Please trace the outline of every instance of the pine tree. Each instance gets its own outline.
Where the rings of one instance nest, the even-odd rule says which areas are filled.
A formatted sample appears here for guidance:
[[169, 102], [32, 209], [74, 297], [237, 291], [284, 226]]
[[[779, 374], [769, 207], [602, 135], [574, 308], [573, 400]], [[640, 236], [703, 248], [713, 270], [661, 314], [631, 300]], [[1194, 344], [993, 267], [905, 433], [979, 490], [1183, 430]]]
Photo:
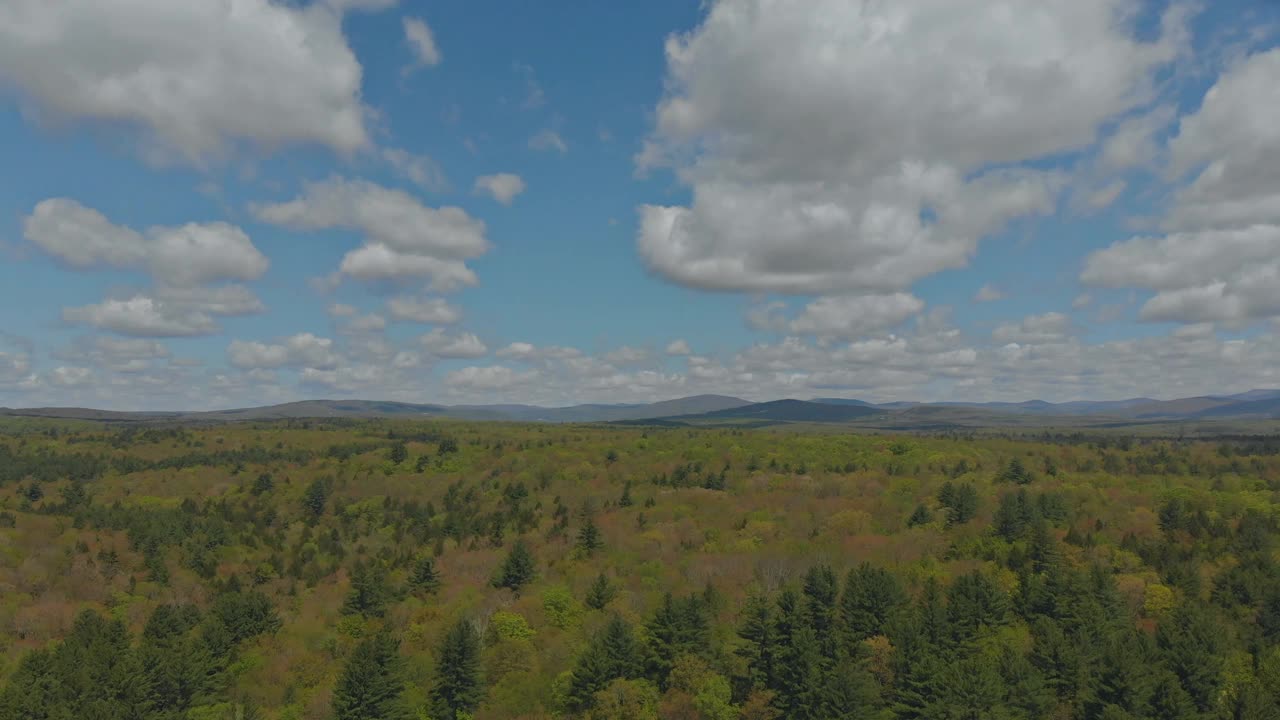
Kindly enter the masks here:
[[389, 454], [389, 458], [393, 464], [398, 465], [402, 464], [408, 457], [407, 444], [403, 441], [397, 441], [390, 447]]
[[578, 533], [577, 544], [578, 549], [589, 557], [604, 546], [603, 540], [599, 529], [591, 518], [587, 518], [584, 524]]
[[743, 612], [743, 621], [738, 631], [738, 636], [746, 642], [734, 652], [745, 660], [747, 672], [746, 683], [749, 688], [756, 690], [769, 690], [776, 685], [775, 655], [776, 651], [772, 615], [769, 600], [761, 595], [751, 595], [747, 600]]
[[580, 712], [590, 707], [593, 703], [595, 694], [606, 687], [615, 679], [632, 679], [640, 677], [643, 671], [642, 648], [635, 638], [631, 628], [625, 621], [615, 615], [579, 658], [572, 673], [568, 695], [569, 701], [573, 710]]
[[607, 577], [604, 573], [600, 573], [589, 589], [584, 601], [588, 607], [599, 610], [604, 608], [616, 596], [616, 590], [609, 581]]
[[533, 557], [522, 540], [516, 542], [505, 560], [493, 582], [494, 587], [507, 588], [518, 593], [523, 586], [534, 579], [536, 574]]
[[470, 622], [463, 620], [455, 624], [446, 635], [440, 647], [437, 668], [437, 681], [431, 692], [434, 708], [434, 717], [443, 720], [455, 720], [461, 712], [468, 712], [478, 705], [483, 695], [480, 670], [480, 643], [478, 635]]
[[804, 607], [805, 621], [817, 636], [822, 655], [828, 659], [835, 659], [838, 640], [836, 636], [836, 600], [840, 595], [836, 583], [836, 573], [827, 565], [818, 565], [809, 569], [804, 578]]
[[323, 514], [328, 497], [328, 493], [322, 480], [316, 479], [306, 488], [303, 498], [303, 506], [312, 517], [318, 517]]
[[402, 699], [404, 687], [398, 641], [385, 631], [365, 637], [354, 649], [346, 664], [334, 690], [332, 704], [335, 720], [397, 720], [410, 717]]
[[358, 614], [367, 617], [380, 617], [385, 614], [392, 593], [388, 583], [386, 569], [375, 560], [370, 566], [357, 561], [352, 573], [350, 591], [341, 609], [343, 614]]
[[1222, 659], [1219, 653], [1222, 631], [1203, 611], [1190, 604], [1185, 603], [1175, 608], [1170, 615], [1161, 621], [1156, 634], [1157, 645], [1166, 663], [1201, 712], [1209, 712], [1218, 698], [1221, 679]]
[[628, 480], [624, 486], [623, 492], [619, 501], [619, 506], [624, 508], [631, 507], [634, 503], [631, 494], [632, 481]]
[[845, 648], [849, 650], [868, 637], [883, 633], [887, 625], [907, 605], [907, 596], [894, 576], [884, 568], [876, 568], [865, 562], [847, 573], [840, 603], [842, 626]]
[[709, 625], [700, 599], [696, 594], [677, 601], [670, 593], [666, 593], [662, 605], [646, 625], [650, 651], [649, 664], [649, 677], [665, 690], [667, 677], [676, 659], [682, 655], [696, 655], [705, 653], [709, 648]]
[[933, 517], [932, 513], [926, 505], [922, 504], [918, 504], [908, 519], [907, 524], [908, 527], [915, 527], [928, 524], [933, 521]]
[[433, 594], [437, 592], [442, 584], [433, 558], [429, 557], [421, 557], [416, 562], [409, 579], [410, 585], [417, 591]]

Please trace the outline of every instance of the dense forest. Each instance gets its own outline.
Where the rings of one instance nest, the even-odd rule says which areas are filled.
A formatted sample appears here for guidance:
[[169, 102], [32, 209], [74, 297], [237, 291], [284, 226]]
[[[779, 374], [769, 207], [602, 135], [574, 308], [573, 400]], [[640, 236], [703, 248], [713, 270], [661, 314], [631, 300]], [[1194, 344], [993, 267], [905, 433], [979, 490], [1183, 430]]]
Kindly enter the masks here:
[[0, 720], [129, 720], [608, 718], [768, 719], [881, 718], [1280, 719], [1280, 437], [1165, 438], [1094, 434], [884, 436], [795, 429], [683, 428], [386, 421], [294, 421], [201, 426], [116, 426], [31, 420], [0, 427]]

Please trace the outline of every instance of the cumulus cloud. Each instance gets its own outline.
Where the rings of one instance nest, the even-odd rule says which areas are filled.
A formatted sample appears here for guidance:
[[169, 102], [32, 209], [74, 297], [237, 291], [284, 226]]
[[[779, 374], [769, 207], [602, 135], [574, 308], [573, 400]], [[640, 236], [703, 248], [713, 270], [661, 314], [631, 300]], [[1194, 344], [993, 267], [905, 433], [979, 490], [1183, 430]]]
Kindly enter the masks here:
[[993, 339], [999, 343], [1038, 344], [1052, 343], [1066, 339], [1073, 331], [1074, 326], [1070, 318], [1064, 314], [1055, 312], [1029, 316], [1016, 323], [1002, 323], [992, 333]]
[[442, 55], [436, 43], [433, 31], [425, 21], [419, 18], [405, 17], [403, 21], [403, 27], [406, 40], [414, 57], [414, 63], [406, 68], [406, 72], [423, 67], [434, 67], [442, 61]]
[[454, 359], [472, 359], [482, 357], [488, 353], [488, 349], [485, 345], [476, 335], [469, 333], [448, 334], [440, 327], [420, 337], [419, 341], [424, 349], [432, 355], [439, 358]]
[[393, 319], [432, 325], [447, 325], [456, 323], [461, 319], [462, 313], [460, 309], [441, 298], [422, 298], [406, 296], [398, 296], [390, 299], [387, 304], [388, 311]]
[[1224, 72], [1205, 95], [1200, 108], [1194, 113], [1181, 119], [1177, 134], [1170, 142], [1171, 166], [1176, 177], [1194, 173], [1194, 180], [1180, 192], [1168, 223], [1171, 229], [1182, 230], [1247, 226], [1257, 224], [1280, 224], [1280, 123], [1265, 122], [1280, 101], [1280, 84], [1275, 81], [1280, 74], [1280, 48], [1251, 55]]
[[425, 280], [431, 289], [444, 292], [476, 284], [476, 277], [463, 261], [483, 254], [490, 248], [485, 236], [485, 224], [457, 207], [429, 208], [407, 193], [365, 181], [335, 177], [324, 181], [307, 183], [302, 194], [293, 200], [281, 203], [254, 205], [253, 212], [261, 220], [296, 230], [313, 230], [337, 228], [359, 231], [364, 235], [365, 245], [346, 254], [338, 270], [342, 275], [366, 281], [396, 281]]
[[201, 224], [194, 223], [173, 227], [152, 227], [143, 234], [129, 228], [113, 224], [99, 212], [66, 198], [53, 198], [39, 202], [24, 222], [24, 237], [71, 268], [84, 269], [107, 267], [145, 270], [160, 284], [175, 286], [201, 285], [226, 280], [255, 280], [268, 270], [269, 262], [239, 227], [221, 222]]
[[60, 366], [53, 369], [48, 375], [49, 381], [55, 385], [62, 387], [74, 387], [86, 384], [92, 379], [92, 372], [89, 368]]
[[541, 131], [532, 136], [528, 142], [528, 146], [532, 149], [542, 151], [555, 150], [562, 154], [568, 152], [568, 146], [559, 133], [554, 130], [548, 128]]
[[472, 390], [492, 391], [508, 389], [533, 380], [535, 373], [531, 372], [520, 372], [504, 366], [492, 366], [480, 367], [472, 366], [449, 372], [445, 379], [446, 385], [454, 389], [463, 391]]
[[342, 359], [336, 351], [333, 340], [308, 333], [300, 333], [284, 339], [277, 343], [264, 343], [256, 341], [233, 340], [228, 346], [227, 355], [230, 364], [240, 369], [268, 369], [290, 366], [320, 370], [331, 370], [342, 364]]
[[[0, 7], [0, 80], [16, 89], [33, 114], [51, 121], [86, 120], [140, 127], [166, 154], [200, 165], [235, 142], [245, 141], [268, 148], [290, 143], [317, 143], [347, 154], [369, 144], [360, 94], [362, 68], [345, 40], [334, 2], [300, 6], [266, 0], [235, 0], [231, 2], [172, 2], [168, 0], [135, 0], [131, 2], [15, 0]], [[341, 9], [355, 6], [352, 0], [344, 0]]]
[[1280, 178], [1280, 125], [1263, 121], [1280, 101], [1280, 88], [1274, 80], [1280, 72], [1280, 48], [1246, 56], [1218, 77], [1196, 111], [1180, 119], [1176, 134], [1169, 143], [1171, 177], [1191, 179], [1178, 192], [1163, 224], [1168, 233], [1162, 236], [1142, 236], [1120, 241], [1087, 257], [1080, 281], [1096, 286], [1137, 288], [1153, 293], [1138, 313], [1142, 320], [1193, 323], [1219, 322], [1235, 328], [1280, 315]]
[[145, 295], [136, 295], [126, 299], [107, 299], [100, 303], [85, 306], [64, 308], [62, 312], [63, 321], [71, 324], [85, 325], [126, 335], [142, 337], [184, 337], [213, 334], [220, 328], [210, 315], [202, 311], [170, 304]]
[[818, 1], [719, 0], [697, 30], [667, 40], [667, 92], [657, 109], [656, 128], [636, 160], [641, 171], [670, 166], [693, 193], [690, 206], [642, 206], [637, 249], [648, 265], [672, 281], [697, 288], [813, 294], [897, 292], [929, 274], [965, 265], [981, 240], [1016, 218], [1051, 212], [1063, 178], [1031, 167], [1030, 161], [1092, 146], [1102, 125], [1148, 100], [1153, 72], [1177, 56], [1172, 12], [1157, 40], [1140, 41], [1123, 17], [1128, 5], [1120, 0], [1087, 0], [1065, 4], [994, 4], [977, 0], [898, 3]]
[[441, 191], [448, 188], [449, 182], [441, 166], [432, 158], [426, 155], [412, 153], [400, 148], [388, 148], [381, 149], [381, 155], [384, 161], [399, 174], [425, 190], [434, 191]]
[[476, 179], [474, 186], [474, 191], [486, 193], [498, 202], [504, 205], [510, 205], [514, 198], [525, 190], [525, 183], [520, 176], [509, 173], [501, 173], [497, 174], [481, 176]]
[[688, 342], [683, 339], [676, 339], [669, 343], [665, 349], [666, 354], [672, 356], [686, 356], [693, 353]]
[[823, 297], [810, 302], [793, 318], [788, 319], [781, 311], [786, 307], [784, 303], [772, 303], [748, 313], [748, 323], [757, 329], [771, 330], [799, 335], [812, 335], [822, 337], [854, 338], [895, 326], [920, 313], [924, 307], [923, 301], [907, 292], [882, 295], [846, 296]]
[[100, 336], [79, 338], [68, 347], [54, 352], [54, 357], [64, 361], [88, 364], [100, 369], [124, 373], [148, 372], [156, 368], [156, 363], [171, 360], [171, 353], [164, 344], [155, 340], [120, 338], [104, 335]]
[[1240, 229], [1212, 230], [1175, 233], [1160, 237], [1138, 237], [1117, 243], [1088, 256], [1081, 277], [1081, 282], [1102, 287], [1135, 287], [1154, 291], [1155, 295], [1142, 306], [1140, 317], [1145, 320], [1191, 322], [1218, 321], [1239, 324], [1255, 319], [1280, 315], [1280, 225], [1259, 224]]
[[992, 302], [1004, 299], [1005, 295], [1000, 289], [989, 284], [984, 284], [977, 292], [974, 297], [974, 302]]

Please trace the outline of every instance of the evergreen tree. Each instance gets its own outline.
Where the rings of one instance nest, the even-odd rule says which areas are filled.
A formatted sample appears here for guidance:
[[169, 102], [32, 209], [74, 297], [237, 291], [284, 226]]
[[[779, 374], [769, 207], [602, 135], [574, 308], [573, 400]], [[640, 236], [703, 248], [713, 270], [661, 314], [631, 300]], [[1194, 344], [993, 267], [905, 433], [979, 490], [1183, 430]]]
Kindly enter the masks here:
[[829, 659], [834, 659], [839, 640], [836, 635], [838, 589], [835, 573], [828, 565], [814, 566], [807, 572], [803, 586], [805, 622], [814, 632], [823, 656]]
[[703, 655], [709, 650], [709, 625], [699, 596], [693, 594], [687, 598], [676, 600], [671, 593], [666, 593], [662, 604], [646, 626], [649, 652], [649, 677], [665, 690], [667, 677], [676, 659], [683, 655]]
[[415, 563], [409, 578], [409, 584], [417, 591], [433, 594], [437, 592], [442, 584], [433, 558], [424, 556], [419, 558]]
[[1085, 712], [1090, 717], [1101, 717], [1105, 713], [1125, 713], [1138, 717], [1146, 716], [1149, 712], [1156, 679], [1151, 670], [1157, 665], [1156, 658], [1147, 636], [1131, 628], [1125, 628], [1111, 633], [1101, 644], [1091, 685], [1084, 703]]
[[443, 640], [438, 655], [436, 683], [431, 693], [434, 707], [434, 717], [443, 720], [455, 720], [460, 712], [469, 712], [478, 705], [483, 696], [480, 668], [480, 643], [478, 635], [470, 622], [463, 620], [453, 625]]
[[407, 719], [409, 715], [402, 699], [404, 687], [398, 641], [385, 631], [370, 635], [357, 644], [346, 664], [334, 690], [332, 705], [335, 720], [394, 720]]
[[983, 655], [944, 664], [936, 678], [936, 695], [927, 712], [927, 717], [951, 720], [989, 720], [1011, 719], [1012, 715], [1004, 704], [1005, 687], [997, 668]]
[[1221, 679], [1222, 659], [1219, 653], [1222, 628], [1211, 620], [1203, 611], [1188, 603], [1183, 603], [1161, 621], [1156, 634], [1157, 646], [1167, 665], [1175, 674], [1177, 679], [1201, 712], [1208, 712], [1214, 705], [1218, 697]]
[[392, 592], [388, 583], [386, 568], [376, 561], [368, 565], [357, 561], [351, 576], [351, 588], [343, 604], [342, 613], [350, 615], [358, 614], [367, 617], [380, 617], [385, 614]]
[[939, 491], [938, 499], [947, 511], [947, 522], [948, 526], [966, 523], [976, 515], [978, 503], [978, 496], [976, 488], [970, 483], [958, 483], [946, 482]]
[[738, 656], [743, 658], [746, 664], [747, 674], [745, 681], [747, 687], [754, 690], [770, 690], [776, 686], [776, 645], [771, 608], [768, 599], [759, 595], [753, 595], [748, 598], [743, 611], [743, 621], [738, 631], [738, 636], [746, 642], [735, 651]]
[[840, 603], [840, 608], [845, 648], [850, 650], [867, 637], [883, 633], [887, 625], [907, 604], [906, 594], [892, 574], [883, 568], [876, 568], [867, 563], [862, 563], [847, 574]]
[[917, 505], [907, 521], [907, 527], [915, 527], [929, 524], [933, 521], [933, 517], [932, 513], [927, 506], [921, 503]]
[[986, 575], [978, 570], [956, 578], [948, 592], [948, 621], [956, 640], [963, 642], [974, 640], [982, 628], [995, 626], [1005, 623], [1009, 602], [1003, 591]]
[[584, 601], [587, 606], [593, 609], [599, 610], [604, 608], [616, 596], [616, 590], [604, 573], [600, 573], [592, 584], [588, 591]]
[[515, 543], [493, 581], [494, 587], [507, 588], [518, 594], [523, 586], [533, 580], [536, 574], [533, 557], [524, 542], [520, 540]]
[[322, 480], [317, 479], [308, 485], [304, 493], [303, 500], [303, 508], [313, 517], [318, 517], [323, 514], [328, 497], [328, 492]]
[[597, 551], [603, 548], [604, 545], [600, 530], [591, 518], [587, 518], [584, 524], [579, 531], [577, 539], [577, 548], [586, 555], [591, 556]]
[[624, 508], [631, 507], [634, 503], [631, 494], [632, 481], [628, 480], [625, 484], [622, 494], [619, 501], [619, 506]]
[[636, 679], [643, 673], [642, 648], [635, 638], [629, 625], [615, 614], [579, 658], [573, 670], [568, 693], [571, 709], [580, 712], [592, 706], [596, 693], [608, 686], [614, 679]]
[[398, 465], [402, 464], [408, 457], [407, 444], [403, 441], [397, 441], [389, 448], [389, 458], [393, 464]]
[[259, 496], [271, 491], [275, 485], [271, 474], [264, 472], [259, 475], [251, 489], [252, 495]]

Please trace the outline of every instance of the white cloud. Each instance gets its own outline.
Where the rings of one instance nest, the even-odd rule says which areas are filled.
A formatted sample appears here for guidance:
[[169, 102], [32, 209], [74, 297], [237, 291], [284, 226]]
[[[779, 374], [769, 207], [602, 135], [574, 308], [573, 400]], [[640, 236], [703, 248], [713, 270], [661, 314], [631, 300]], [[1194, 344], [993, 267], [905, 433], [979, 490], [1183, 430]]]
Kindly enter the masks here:
[[1199, 110], [1181, 119], [1177, 135], [1170, 142], [1171, 163], [1174, 174], [1180, 177], [1195, 172], [1194, 181], [1179, 194], [1168, 224], [1174, 230], [1241, 227], [1262, 223], [1280, 225], [1280, 123], [1266, 121], [1280, 102], [1280, 48], [1250, 56], [1224, 72], [1206, 94]]
[[546, 103], [545, 94], [537, 79], [534, 69], [526, 63], [516, 62], [512, 67], [525, 79], [525, 97], [522, 103], [522, 109], [529, 110], [541, 107]]
[[793, 318], [789, 319], [782, 314], [785, 303], [772, 303], [748, 312], [748, 323], [757, 329], [764, 329], [801, 335], [811, 335], [828, 338], [834, 337], [853, 338], [898, 325], [923, 310], [925, 302], [907, 292], [882, 295], [844, 296], [821, 297], [809, 303]]
[[463, 260], [481, 255], [490, 248], [485, 236], [485, 224], [457, 207], [428, 208], [407, 193], [362, 180], [351, 180], [335, 177], [325, 181], [307, 183], [302, 195], [289, 202], [253, 206], [254, 213], [261, 220], [293, 229], [306, 230], [337, 228], [355, 230], [364, 234], [366, 245], [347, 253], [340, 264], [340, 274], [358, 279], [402, 281], [426, 278], [432, 289], [445, 292], [477, 283], [475, 276]]
[[689, 344], [683, 339], [676, 339], [669, 343], [665, 349], [666, 354], [673, 356], [686, 356], [692, 354]]
[[64, 321], [72, 324], [85, 325], [136, 337], [181, 337], [213, 334], [219, 330], [217, 323], [207, 313], [194, 309], [171, 305], [144, 295], [137, 295], [124, 299], [107, 299], [100, 303], [87, 306], [64, 308], [62, 314]]
[[0, 80], [17, 89], [35, 116], [52, 121], [67, 119], [120, 123], [142, 128], [166, 153], [200, 165], [236, 141], [248, 141], [266, 148], [292, 143], [316, 143], [349, 153], [368, 144], [360, 93], [362, 68], [343, 37], [340, 15], [324, 5], [298, 7], [267, 0], [232, 0], [228, 2], [173, 2], [169, 0], [106, 2], [99, 0], [13, 0], [0, 7]]
[[115, 225], [99, 212], [66, 198], [52, 198], [39, 202], [24, 222], [24, 237], [71, 268], [86, 269], [104, 266], [126, 268], [142, 266], [146, 261], [148, 242], [141, 234], [129, 228]]
[[447, 373], [445, 384], [455, 390], [468, 391], [490, 391], [511, 389], [533, 381], [537, 375], [536, 371], [519, 372], [504, 366], [487, 366], [483, 367], [471, 366]]
[[1089, 306], [1092, 302], [1093, 298], [1089, 293], [1081, 293], [1074, 298], [1072, 304], [1072, 309], [1082, 309]]
[[1029, 316], [1016, 323], [1003, 323], [992, 332], [993, 339], [998, 343], [1041, 344], [1058, 342], [1066, 339], [1074, 331], [1074, 325], [1069, 317], [1061, 313], [1051, 312], [1040, 315]]
[[443, 57], [437, 46], [433, 32], [427, 23], [420, 18], [404, 17], [403, 22], [404, 33], [415, 60], [412, 66], [407, 67], [406, 71], [422, 67], [433, 67], [439, 64]]
[[226, 316], [244, 316], [263, 312], [266, 308], [256, 296], [244, 286], [232, 284], [215, 287], [181, 287], [162, 285], [150, 293], [157, 301], [172, 307], [182, 309], [192, 309], [213, 315]]
[[514, 198], [525, 190], [526, 186], [521, 176], [509, 173], [500, 173], [498, 174], [481, 176], [476, 179], [474, 186], [475, 192], [485, 192], [498, 202], [504, 205], [510, 205]]
[[1129, 118], [1120, 123], [1103, 144], [1098, 161], [1105, 170], [1123, 170], [1135, 167], [1150, 167], [1154, 165], [1160, 152], [1160, 148], [1156, 136], [1170, 125], [1175, 116], [1175, 107], [1162, 105], [1151, 110]]
[[1154, 291], [1155, 295], [1143, 306], [1139, 316], [1144, 320], [1190, 322], [1219, 321], [1237, 324], [1280, 314], [1280, 225], [1255, 225], [1247, 228], [1174, 233], [1161, 237], [1138, 237], [1116, 243], [1087, 257], [1081, 282], [1102, 287], [1135, 287]]
[[316, 336], [310, 333], [300, 333], [271, 344], [254, 341], [233, 340], [228, 346], [227, 353], [229, 364], [242, 369], [270, 369], [289, 366], [325, 371], [334, 369], [343, 364], [332, 339]]
[[1085, 0], [1069, 3], [992, 3], [977, 0], [898, 3], [826, 1], [719, 0], [697, 30], [667, 39], [667, 93], [658, 107], [656, 127], [636, 161], [641, 170], [670, 166], [693, 193], [690, 206], [643, 206], [637, 245], [650, 267], [676, 282], [699, 288], [815, 294], [900, 291], [926, 275], [965, 265], [982, 237], [1001, 230], [1012, 219], [1051, 212], [1063, 178], [1027, 166], [1030, 161], [1092, 146], [1104, 123], [1148, 101], [1153, 71], [1176, 56], [1175, 33], [1168, 26], [1155, 43], [1134, 39], [1123, 0]]
[[560, 346], [547, 346], [539, 347], [527, 342], [513, 342], [502, 348], [495, 353], [498, 357], [508, 358], [528, 362], [555, 361], [582, 357], [583, 353], [576, 348]]
[[403, 296], [390, 299], [387, 304], [388, 311], [393, 319], [433, 325], [445, 325], [457, 323], [462, 317], [461, 309], [440, 298], [421, 298]]
[[984, 284], [977, 292], [974, 297], [974, 302], [991, 302], [1001, 300], [1005, 298], [1005, 294], [1000, 289], [989, 284]]
[[1154, 293], [1139, 310], [1142, 320], [1194, 323], [1220, 322], [1233, 328], [1280, 315], [1280, 177], [1280, 125], [1260, 119], [1270, 117], [1280, 100], [1280, 52], [1279, 48], [1246, 57], [1227, 69], [1208, 90], [1199, 109], [1180, 119], [1176, 136], [1169, 143], [1171, 178], [1192, 177], [1177, 193], [1163, 225], [1169, 233], [1160, 237], [1132, 237], [1089, 255], [1080, 281], [1100, 287], [1137, 288]]
[[49, 381], [55, 385], [62, 387], [74, 387], [86, 384], [92, 379], [92, 370], [82, 367], [70, 367], [62, 366], [53, 369], [49, 374]]
[[433, 159], [426, 155], [415, 154], [399, 148], [382, 148], [381, 153], [382, 159], [399, 174], [425, 190], [434, 191], [442, 191], [448, 188], [449, 182], [441, 166]]
[[398, 4], [399, 0], [320, 0], [321, 3], [331, 8], [340, 13], [344, 13], [350, 11], [360, 11], [373, 12], [385, 10], [394, 7]]
[[231, 280], [255, 280], [266, 272], [269, 262], [240, 228], [223, 222], [191, 223], [174, 227], [153, 226], [143, 234], [129, 228], [113, 224], [99, 212], [66, 198], [53, 198], [39, 202], [24, 222], [24, 237], [73, 269], [90, 269], [104, 267], [145, 270], [159, 285], [184, 288]]
[[647, 349], [628, 346], [623, 346], [608, 352], [601, 356], [601, 360], [610, 365], [615, 366], [627, 366], [643, 364], [649, 362], [652, 358], [651, 354]]
[[350, 305], [341, 303], [331, 303], [327, 310], [329, 315], [333, 317], [344, 318], [354, 317], [359, 313], [358, 309]]
[[387, 323], [385, 318], [375, 313], [371, 313], [361, 316], [353, 317], [342, 325], [342, 332], [359, 334], [364, 333], [377, 333], [385, 330]]
[[471, 333], [447, 334], [443, 329], [437, 328], [419, 338], [419, 341], [425, 350], [435, 357], [450, 359], [472, 359], [482, 357], [488, 353], [488, 349], [482, 341], [475, 335]]
[[528, 146], [532, 149], [542, 151], [555, 150], [562, 154], [568, 152], [568, 146], [559, 133], [554, 130], [548, 128], [537, 133], [529, 139]]
[[1100, 211], [1112, 205], [1123, 193], [1127, 188], [1127, 183], [1122, 180], [1115, 180], [1089, 193], [1084, 199], [1084, 203], [1089, 211]]

